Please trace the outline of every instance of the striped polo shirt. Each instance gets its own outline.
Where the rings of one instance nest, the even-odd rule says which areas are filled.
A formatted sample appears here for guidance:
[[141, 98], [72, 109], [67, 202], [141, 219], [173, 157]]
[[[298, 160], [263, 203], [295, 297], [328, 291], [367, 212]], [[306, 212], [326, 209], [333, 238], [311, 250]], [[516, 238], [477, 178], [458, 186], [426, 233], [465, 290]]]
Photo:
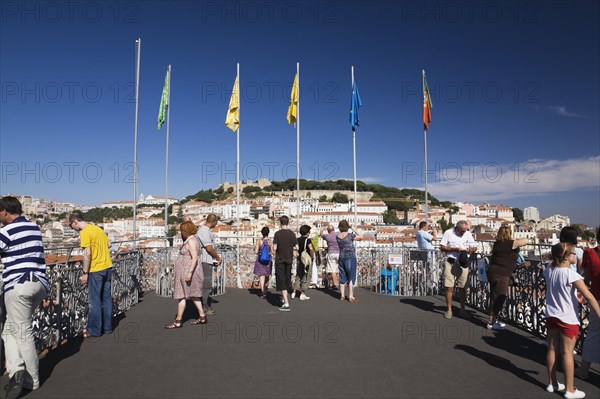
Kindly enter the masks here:
[[3, 270], [2, 274], [4, 291], [5, 293], [13, 289], [16, 284], [31, 280], [34, 276], [48, 289], [48, 282], [46, 276], [45, 258], [41, 232], [38, 226], [24, 217], [20, 216], [10, 223], [0, 228], [0, 256], [3, 266]]

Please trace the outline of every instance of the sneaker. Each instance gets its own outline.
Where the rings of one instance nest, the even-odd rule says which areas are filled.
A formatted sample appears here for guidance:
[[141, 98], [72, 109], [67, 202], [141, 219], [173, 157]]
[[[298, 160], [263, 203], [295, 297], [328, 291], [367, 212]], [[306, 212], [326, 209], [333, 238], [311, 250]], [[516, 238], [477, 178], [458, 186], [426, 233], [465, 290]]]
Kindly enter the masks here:
[[292, 298], [290, 299], [294, 299], [296, 296], [296, 292], [294, 292], [296, 291], [292, 292], [290, 297]]
[[279, 309], [280, 311], [284, 311], [288, 312], [290, 311], [290, 307], [289, 304], [285, 304], [285, 302]]
[[494, 330], [502, 330], [504, 329], [506, 325], [503, 323], [497, 321], [492, 324], [487, 323], [487, 329]]
[[584, 392], [577, 389], [576, 388], [574, 392], [570, 392], [566, 391], [564, 395], [565, 398], [568, 399], [578, 399], [585, 398], [586, 394]]
[[308, 300], [311, 298], [303, 293], [302, 292], [299, 298], [301, 301]]
[[25, 370], [18, 370], [9, 380], [8, 384], [4, 387], [5, 393], [5, 399], [15, 399], [19, 397], [22, 392], [23, 388], [23, 381], [25, 374]]
[[553, 385], [551, 384], [546, 387], [546, 391], [550, 393], [562, 391], [566, 388], [564, 384], [558, 382], [557, 385]]
[[444, 314], [444, 318], [449, 319], [453, 318], [452, 317], [452, 311], [446, 311]]

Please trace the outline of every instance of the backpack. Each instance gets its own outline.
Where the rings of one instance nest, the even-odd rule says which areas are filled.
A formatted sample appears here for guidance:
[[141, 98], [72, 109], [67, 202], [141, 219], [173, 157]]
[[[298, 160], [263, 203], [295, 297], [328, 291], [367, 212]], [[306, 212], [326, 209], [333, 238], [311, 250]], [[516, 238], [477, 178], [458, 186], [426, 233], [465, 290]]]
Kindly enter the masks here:
[[268, 243], [264, 242], [261, 247], [258, 258], [259, 263], [266, 265], [269, 265], [271, 261], [271, 255], [270, 253]]
[[308, 238], [305, 242], [305, 246], [300, 256], [300, 260], [305, 269], [308, 269], [312, 263], [312, 259], [310, 255], [307, 250]]

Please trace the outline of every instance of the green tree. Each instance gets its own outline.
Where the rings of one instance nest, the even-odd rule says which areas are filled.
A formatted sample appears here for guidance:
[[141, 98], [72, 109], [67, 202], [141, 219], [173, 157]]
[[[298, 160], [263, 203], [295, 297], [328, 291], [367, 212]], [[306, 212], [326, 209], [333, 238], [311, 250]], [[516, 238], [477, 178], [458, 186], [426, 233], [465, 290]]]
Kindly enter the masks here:
[[401, 225], [400, 219], [397, 216], [395, 210], [388, 210], [384, 212], [383, 216], [383, 220], [385, 224]]
[[439, 220], [439, 225], [442, 232], [443, 232], [454, 226], [453, 224], [445, 220], [445, 217], [441, 217], [443, 218]]
[[322, 195], [319, 197], [319, 201], [322, 202], [327, 202], [328, 200], [328, 199], [326, 195]]
[[262, 189], [260, 187], [256, 186], [247, 186], [241, 191], [245, 194], [248, 194], [262, 191]]
[[347, 203], [349, 202], [348, 197], [347, 195], [339, 192], [335, 192], [332, 197], [332, 202], [339, 203]]
[[513, 216], [516, 222], [521, 222], [524, 220], [523, 211], [519, 208], [512, 208]]

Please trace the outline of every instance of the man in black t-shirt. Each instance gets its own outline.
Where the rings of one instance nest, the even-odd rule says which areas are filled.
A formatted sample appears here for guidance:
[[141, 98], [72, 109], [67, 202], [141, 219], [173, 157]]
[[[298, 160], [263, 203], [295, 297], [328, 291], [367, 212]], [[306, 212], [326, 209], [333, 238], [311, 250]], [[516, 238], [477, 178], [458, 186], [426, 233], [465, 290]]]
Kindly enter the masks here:
[[297, 240], [295, 235], [289, 228], [289, 218], [285, 215], [280, 217], [280, 221], [281, 229], [275, 233], [274, 237], [275, 263], [276, 285], [276, 289], [282, 292], [283, 303], [279, 310], [284, 311], [290, 311], [288, 295], [292, 287], [291, 278], [291, 270], [295, 249], [297, 252]]

